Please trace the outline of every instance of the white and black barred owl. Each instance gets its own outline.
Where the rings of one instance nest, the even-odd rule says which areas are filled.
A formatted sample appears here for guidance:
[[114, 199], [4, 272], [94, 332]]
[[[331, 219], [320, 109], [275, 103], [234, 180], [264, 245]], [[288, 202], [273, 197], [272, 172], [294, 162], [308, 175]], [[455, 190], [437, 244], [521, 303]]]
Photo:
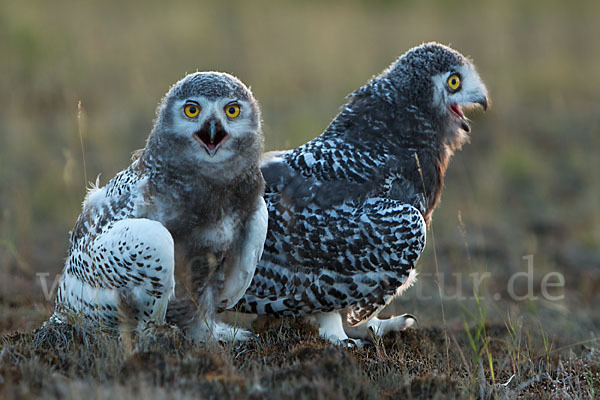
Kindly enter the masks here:
[[441, 196], [446, 168], [454, 152], [468, 140], [469, 124], [462, 110], [478, 104], [487, 109], [487, 91], [472, 63], [454, 49], [435, 43], [427, 43], [409, 50], [379, 75], [348, 96], [349, 100], [322, 135], [296, 149], [269, 154], [262, 166], [266, 187], [265, 198], [269, 213], [269, 228], [263, 257], [257, 268], [252, 282], [238, 307], [244, 312], [281, 316], [309, 316], [318, 321], [322, 335], [335, 342], [367, 336], [366, 326], [380, 335], [411, 325], [414, 320], [409, 314], [382, 320], [375, 318], [382, 308], [412, 284], [416, 276], [414, 268], [425, 245], [426, 227]]
[[[56, 298], [55, 320], [82, 320], [101, 328], [122, 328], [125, 322], [134, 329], [144, 330], [148, 323], [164, 324], [166, 318], [180, 326], [193, 338], [202, 340], [213, 338], [225, 340], [244, 339], [251, 335], [217, 321], [215, 314], [236, 304], [248, 286], [262, 252], [267, 226], [267, 210], [263, 199], [264, 183], [259, 166], [263, 143], [259, 108], [248, 88], [236, 78], [224, 73], [209, 72], [190, 74], [175, 84], [167, 93], [157, 111], [157, 119], [144, 147], [130, 166], [110, 180], [106, 186], [91, 190], [83, 204], [83, 209], [71, 234], [69, 253]], [[180, 293], [174, 298], [176, 276]]]

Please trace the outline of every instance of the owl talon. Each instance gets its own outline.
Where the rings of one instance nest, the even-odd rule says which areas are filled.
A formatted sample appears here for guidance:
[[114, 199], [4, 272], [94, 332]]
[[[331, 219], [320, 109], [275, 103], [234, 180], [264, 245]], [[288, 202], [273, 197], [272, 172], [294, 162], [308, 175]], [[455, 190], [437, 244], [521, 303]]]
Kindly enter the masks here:
[[341, 341], [344, 345], [344, 347], [351, 349], [361, 349], [366, 346], [371, 346], [375, 344], [372, 340], [370, 340], [349, 338]]
[[359, 340], [348, 338], [346, 339], [340, 340], [339, 342], [341, 346], [350, 349], [356, 348], [360, 348], [363, 346], [362, 345]]

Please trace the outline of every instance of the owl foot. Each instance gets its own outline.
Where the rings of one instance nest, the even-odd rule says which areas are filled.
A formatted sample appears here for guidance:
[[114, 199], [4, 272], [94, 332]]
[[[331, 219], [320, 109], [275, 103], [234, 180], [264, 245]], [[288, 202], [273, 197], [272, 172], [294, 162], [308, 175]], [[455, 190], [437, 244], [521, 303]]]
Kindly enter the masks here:
[[380, 319], [376, 317], [371, 318], [369, 321], [357, 326], [344, 326], [345, 333], [350, 337], [360, 339], [369, 340], [373, 338], [377, 339], [382, 337], [391, 332], [401, 331], [414, 325], [418, 321], [415, 317], [409, 314], [406, 314], [398, 316], [393, 316], [387, 319]]
[[382, 337], [391, 332], [401, 331], [410, 327], [417, 323], [417, 318], [410, 314], [404, 314], [399, 316], [393, 316], [387, 319], [380, 319], [375, 317], [368, 321], [366, 325], [371, 333], [372, 334], [377, 337]]
[[249, 331], [236, 326], [231, 326], [219, 321], [203, 321], [194, 328], [187, 332], [193, 340], [200, 342], [208, 342], [213, 341], [233, 343], [236, 342], [242, 342], [256, 339], [259, 337]]
[[259, 339], [257, 335], [249, 331], [236, 326], [231, 326], [221, 322], [216, 322], [213, 330], [213, 334], [215, 338], [219, 341], [224, 342], [242, 342], [250, 340], [254, 340]]
[[120, 338], [126, 353], [153, 351], [161, 351], [177, 349], [185, 342], [185, 337], [181, 329], [176, 326], [168, 324], [158, 324], [154, 322], [149, 322], [140, 332], [124, 329], [120, 329]]
[[349, 348], [360, 348], [365, 344], [360, 340], [352, 339], [345, 333], [341, 316], [339, 313], [334, 311], [335, 312], [325, 312], [312, 314], [307, 318], [309, 322], [318, 324], [319, 333], [321, 337], [338, 346]]
[[155, 338], [170, 336], [177, 336], [182, 335], [180, 328], [175, 325], [170, 324], [166, 323], [161, 325], [150, 320], [142, 331], [143, 336]]

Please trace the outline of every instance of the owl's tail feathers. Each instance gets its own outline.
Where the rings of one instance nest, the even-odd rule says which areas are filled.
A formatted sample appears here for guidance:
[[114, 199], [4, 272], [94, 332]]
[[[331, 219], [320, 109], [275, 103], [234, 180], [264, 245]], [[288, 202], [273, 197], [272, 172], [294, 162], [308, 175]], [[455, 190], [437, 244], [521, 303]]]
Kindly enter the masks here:
[[[376, 316], [386, 305], [382, 298], [382, 301], [378, 303], [374, 303], [366, 304], [362, 306], [357, 306], [351, 309], [347, 312], [346, 321], [349, 326], [355, 326], [360, 325], [365, 322], [371, 318]], [[376, 300], [375, 298], [370, 300]]]
[[380, 283], [379, 290], [373, 292], [363, 299], [362, 299], [360, 303], [349, 310], [347, 314], [346, 321], [349, 326], [356, 326], [364, 323], [377, 316], [382, 309], [386, 306], [396, 297], [402, 294], [407, 289], [411, 287], [416, 281], [417, 273], [414, 267], [403, 279], [402, 284], [394, 290], [394, 287], [390, 290], [386, 287], [385, 282]]

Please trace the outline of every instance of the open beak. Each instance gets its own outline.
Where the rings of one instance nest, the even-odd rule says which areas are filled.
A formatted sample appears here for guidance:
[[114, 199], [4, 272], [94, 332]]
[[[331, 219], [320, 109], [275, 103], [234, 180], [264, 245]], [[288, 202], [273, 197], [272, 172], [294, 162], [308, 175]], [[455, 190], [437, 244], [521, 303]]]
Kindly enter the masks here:
[[[463, 130], [468, 133], [470, 129], [469, 121], [464, 114], [460, 105], [456, 103], [452, 103], [448, 107], [450, 111], [455, 117]], [[488, 101], [487, 97], [482, 97], [474, 100], [469, 104], [477, 104], [481, 105], [484, 111], [486, 111], [488, 107]]]
[[225, 130], [219, 120], [212, 119], [205, 122], [201, 129], [193, 134], [194, 138], [202, 145], [209, 156], [214, 157], [217, 152], [228, 139], [230, 136]]

